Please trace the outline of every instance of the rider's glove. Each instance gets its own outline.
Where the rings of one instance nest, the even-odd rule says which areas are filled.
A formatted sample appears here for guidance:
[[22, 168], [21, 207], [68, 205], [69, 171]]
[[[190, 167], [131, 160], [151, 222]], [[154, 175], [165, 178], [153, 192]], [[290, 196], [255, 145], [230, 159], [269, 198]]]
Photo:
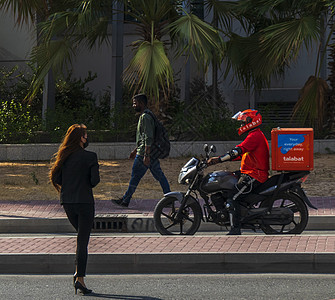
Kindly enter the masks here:
[[213, 157], [208, 161], [208, 164], [209, 166], [214, 165], [220, 162], [220, 157], [217, 158]]

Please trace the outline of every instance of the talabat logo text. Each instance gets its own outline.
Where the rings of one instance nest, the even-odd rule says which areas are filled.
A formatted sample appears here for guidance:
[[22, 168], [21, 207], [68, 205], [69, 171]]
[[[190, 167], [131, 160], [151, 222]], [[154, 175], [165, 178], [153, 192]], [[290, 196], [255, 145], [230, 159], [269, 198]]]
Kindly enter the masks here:
[[304, 157], [300, 157], [292, 156], [294, 157], [288, 156], [290, 157], [283, 157], [284, 162], [285, 161], [292, 162], [302, 162], [304, 161]]

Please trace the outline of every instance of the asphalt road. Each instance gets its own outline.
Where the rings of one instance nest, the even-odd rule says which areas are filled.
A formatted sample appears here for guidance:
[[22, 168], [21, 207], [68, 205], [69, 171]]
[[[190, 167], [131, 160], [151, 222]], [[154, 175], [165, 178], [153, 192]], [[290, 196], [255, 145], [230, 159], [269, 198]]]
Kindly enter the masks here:
[[[138, 275], [88, 275], [86, 279], [87, 286], [93, 289], [96, 294], [86, 295], [90, 299], [154, 300], [163, 299], [189, 299], [260, 300], [288, 299], [301, 300], [324, 300], [335, 299], [335, 288], [334, 283], [335, 275], [291, 274], [236, 274], [228, 275], [224, 274], [216, 275], [211, 274], [189, 275], [170, 275], [140, 274]], [[47, 275], [43, 276], [31, 275], [0, 275], [0, 299], [77, 299], [78, 295], [74, 295], [74, 290], [71, 285], [71, 275]]]

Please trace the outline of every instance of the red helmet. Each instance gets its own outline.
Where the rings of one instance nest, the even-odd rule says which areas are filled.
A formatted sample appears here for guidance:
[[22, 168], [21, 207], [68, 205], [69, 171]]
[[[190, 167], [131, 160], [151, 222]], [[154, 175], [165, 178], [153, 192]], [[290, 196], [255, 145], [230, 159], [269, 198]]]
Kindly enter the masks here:
[[242, 123], [238, 131], [239, 136], [240, 135], [247, 131], [248, 131], [262, 124], [262, 117], [260, 113], [256, 110], [252, 109], [247, 109], [242, 112], [240, 111], [233, 116], [232, 118], [238, 121], [242, 122]]

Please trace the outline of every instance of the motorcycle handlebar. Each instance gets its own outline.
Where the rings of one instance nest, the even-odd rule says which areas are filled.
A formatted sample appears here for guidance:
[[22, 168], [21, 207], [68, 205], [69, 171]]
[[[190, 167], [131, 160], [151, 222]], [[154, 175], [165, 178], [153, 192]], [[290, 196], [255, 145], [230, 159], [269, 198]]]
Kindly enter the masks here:
[[199, 169], [202, 170], [208, 167], [208, 162], [207, 164], [208, 159], [206, 159], [202, 161], [199, 165]]
[[[201, 171], [202, 170], [208, 167], [209, 166], [208, 162], [209, 158], [209, 156], [206, 156], [206, 158], [202, 160], [198, 167]], [[219, 157], [219, 162], [222, 162], [220, 163], [231, 160], [231, 155], [228, 153], [224, 155]]]

